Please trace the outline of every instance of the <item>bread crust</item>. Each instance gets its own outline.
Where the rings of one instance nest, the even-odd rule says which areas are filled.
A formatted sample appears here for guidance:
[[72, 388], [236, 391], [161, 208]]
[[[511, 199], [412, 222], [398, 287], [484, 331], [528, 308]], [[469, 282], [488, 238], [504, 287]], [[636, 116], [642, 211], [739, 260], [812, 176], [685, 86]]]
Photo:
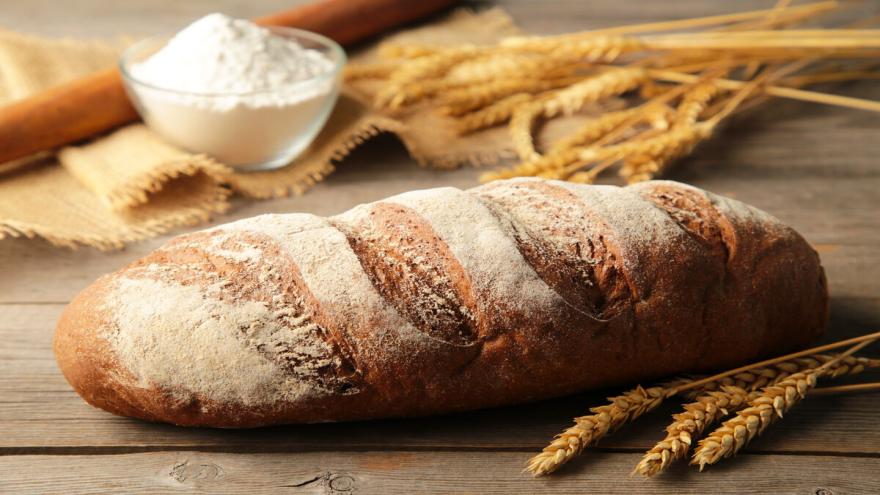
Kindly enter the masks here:
[[676, 182], [652, 181], [626, 187], [585, 186], [535, 179], [498, 181], [466, 191], [449, 188], [412, 192], [358, 207], [328, 219], [303, 214], [266, 215], [175, 238], [155, 252], [93, 283], [71, 302], [58, 322], [54, 346], [58, 364], [70, 384], [90, 404], [116, 414], [189, 426], [238, 427], [438, 414], [548, 398], [594, 388], [725, 368], [804, 345], [820, 336], [828, 319], [827, 283], [817, 254], [797, 232], [755, 208]]

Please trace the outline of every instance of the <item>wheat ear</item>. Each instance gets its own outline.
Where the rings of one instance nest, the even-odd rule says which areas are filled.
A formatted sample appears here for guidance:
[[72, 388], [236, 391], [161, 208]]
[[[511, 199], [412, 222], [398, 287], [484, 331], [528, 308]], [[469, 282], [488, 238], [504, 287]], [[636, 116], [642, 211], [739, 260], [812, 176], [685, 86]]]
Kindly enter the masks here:
[[539, 53], [581, 59], [592, 62], [611, 62], [617, 59], [622, 54], [643, 49], [645, 44], [638, 38], [619, 36], [596, 35], [577, 40], [570, 40], [555, 38], [529, 37], [513, 37], [502, 40], [499, 46], [504, 49], [519, 52]]
[[533, 128], [537, 119], [542, 113], [542, 106], [540, 102], [535, 103], [524, 106], [515, 110], [510, 119], [508, 127], [513, 147], [520, 159], [526, 161], [531, 161], [539, 159], [541, 155], [536, 150], [532, 134]]
[[505, 79], [483, 83], [447, 92], [440, 99], [442, 111], [447, 114], [457, 116], [482, 108], [512, 94], [521, 93], [537, 93], [566, 86], [573, 83], [581, 78], [565, 77], [566, 78], [543, 79]]
[[571, 75], [586, 64], [570, 57], [551, 55], [536, 56], [531, 54], [518, 54], [501, 51], [493, 51], [487, 54], [482, 54], [465, 61], [451, 69], [446, 77], [457, 82], [476, 84], [505, 80], [522, 79], [547, 79]]
[[707, 437], [700, 441], [691, 463], [699, 465], [701, 471], [707, 465], [716, 463], [723, 458], [729, 457], [734, 454], [802, 399], [809, 390], [815, 387], [818, 373], [814, 370], [792, 374], [776, 384], [765, 388], [757, 397], [749, 401], [748, 407], [740, 411], [731, 419], [726, 421]]
[[[818, 367], [838, 357], [834, 355], [822, 354], [803, 356], [746, 371], [708, 383], [699, 388], [682, 392], [680, 395], [689, 399], [693, 399], [706, 392], [718, 389], [723, 386], [732, 386], [754, 391], [769, 385], [789, 375]], [[875, 359], [863, 357], [845, 356], [827, 369], [827, 376], [834, 378], [845, 375], [851, 375], [860, 373], [867, 368], [880, 368], [880, 359]]]
[[465, 45], [461, 47], [414, 59], [405, 64], [401, 64], [399, 68], [391, 73], [388, 77], [388, 84], [375, 95], [375, 105], [380, 108], [398, 108], [406, 102], [406, 98], [399, 96], [406, 88], [420, 81], [430, 80], [442, 76], [454, 65], [468, 58], [475, 56], [479, 49], [477, 47]]
[[717, 85], [710, 81], [698, 84], [687, 94], [683, 98], [676, 111], [675, 119], [672, 125], [685, 126], [695, 124], [698, 120], [700, 115], [711, 101], [720, 91]]
[[555, 144], [548, 153], [542, 156], [534, 156], [513, 167], [487, 172], [481, 175], [480, 180], [484, 182], [521, 176], [536, 176], [541, 175], [547, 178], [555, 178], [562, 169], [567, 165], [578, 160], [582, 149], [581, 144], [590, 143], [638, 115], [640, 109], [628, 109], [620, 111], [610, 112], [588, 122], [573, 134], [564, 138]]
[[609, 70], [598, 75], [573, 84], [559, 91], [544, 103], [544, 116], [553, 117], [559, 115], [570, 115], [580, 110], [589, 104], [614, 96], [620, 95], [634, 89], [647, 78], [645, 71], [639, 68], [622, 68]]
[[604, 113], [600, 116], [586, 123], [572, 133], [562, 138], [551, 147], [551, 151], [560, 151], [591, 143], [637, 115], [642, 111], [641, 107], [627, 109]]
[[832, 374], [835, 364], [877, 340], [873, 339], [861, 342], [838, 356], [816, 368], [792, 374], [761, 390], [757, 397], [748, 402], [748, 407], [739, 411], [734, 417], [726, 421], [718, 428], [701, 441], [692, 458], [691, 464], [699, 465], [700, 470], [725, 458], [732, 456], [804, 398], [809, 390], [814, 388], [819, 377]]
[[563, 169], [566, 165], [577, 160], [581, 152], [581, 148], [570, 148], [549, 153], [535, 159], [522, 162], [510, 168], [494, 170], [485, 173], [480, 176], [480, 181], [485, 182], [522, 176], [541, 176], [547, 178], [555, 178], [559, 176], [558, 171]]
[[670, 160], [688, 153], [700, 142], [710, 137], [714, 129], [714, 125], [706, 122], [696, 124], [691, 126], [675, 127], [664, 133], [646, 139], [634, 140], [598, 148], [594, 147], [584, 149], [580, 151], [578, 161], [566, 167], [565, 173], [573, 173], [586, 164], [598, 161], [623, 159], [629, 156], [648, 156], [658, 159]]
[[732, 411], [738, 410], [750, 400], [754, 398], [748, 391], [742, 388], [731, 386], [724, 386], [718, 391], [711, 391], [698, 397], [695, 401], [683, 406], [684, 411], [673, 415], [673, 423], [666, 428], [667, 436], [646, 453], [632, 472], [648, 476], [652, 476], [664, 470], [674, 462], [686, 456], [694, 438], [700, 434], [706, 427], [715, 423]]
[[616, 430], [624, 424], [659, 406], [667, 396], [669, 390], [665, 387], [654, 387], [646, 389], [639, 386], [621, 395], [609, 398], [609, 404], [589, 409], [593, 414], [576, 418], [574, 425], [558, 435], [543, 451], [529, 460], [526, 469], [536, 476], [545, 475], [551, 473], [576, 456], [586, 447], [597, 442], [607, 434]]
[[[694, 401], [683, 406], [684, 411], [673, 416], [673, 421], [666, 429], [667, 435], [643, 456], [633, 472], [650, 477], [663, 471], [677, 460], [685, 458], [694, 438], [700, 435], [708, 427], [718, 422], [721, 418], [742, 408], [750, 401], [755, 399], [761, 394], [755, 390], [784, 379], [792, 374], [819, 367], [823, 364], [833, 360], [835, 356], [821, 354], [779, 363], [769, 367], [755, 369], [729, 378], [727, 385], [717, 381], [712, 384], [718, 386], [719, 390], [708, 390], [692, 391], [695, 396]], [[868, 367], [880, 367], [880, 360], [851, 356], [847, 356], [829, 367], [825, 376], [834, 377], [850, 374], [858, 374]]]
[[456, 129], [459, 134], [465, 134], [506, 122], [509, 120], [513, 113], [519, 106], [533, 100], [533, 95], [523, 93], [519, 93], [507, 97], [493, 104], [474, 112], [466, 114], [456, 121]]

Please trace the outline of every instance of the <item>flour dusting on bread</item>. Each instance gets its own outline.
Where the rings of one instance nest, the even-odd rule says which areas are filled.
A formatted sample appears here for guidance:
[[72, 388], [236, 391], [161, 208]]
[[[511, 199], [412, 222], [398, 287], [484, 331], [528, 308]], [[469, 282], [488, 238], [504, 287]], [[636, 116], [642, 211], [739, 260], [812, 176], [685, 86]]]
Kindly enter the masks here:
[[278, 325], [277, 316], [262, 303], [250, 301], [224, 302], [211, 295], [223, 290], [222, 283], [204, 288], [163, 282], [146, 278], [119, 277], [103, 308], [115, 317], [107, 329], [106, 337], [121, 362], [138, 381], [137, 386], [144, 388], [160, 387], [164, 390], [183, 397], [194, 394], [219, 402], [230, 402], [256, 406], [316, 393], [308, 382], [285, 376], [279, 367], [248, 346], [237, 336], [241, 328], [261, 328]]

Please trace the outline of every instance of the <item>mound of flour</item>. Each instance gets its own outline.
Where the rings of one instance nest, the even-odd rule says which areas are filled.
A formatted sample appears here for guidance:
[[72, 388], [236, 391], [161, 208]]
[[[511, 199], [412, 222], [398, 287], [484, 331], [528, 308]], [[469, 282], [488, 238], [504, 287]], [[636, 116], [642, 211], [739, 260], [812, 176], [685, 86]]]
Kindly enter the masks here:
[[[293, 84], [332, 71], [334, 63], [319, 51], [304, 48], [295, 41], [274, 34], [269, 30], [244, 19], [235, 19], [219, 13], [212, 13], [196, 21], [175, 35], [164, 47], [144, 61], [131, 65], [130, 72], [135, 79], [160, 88], [193, 93], [234, 94], [215, 101], [218, 106], [241, 104], [250, 106], [283, 105], [314, 96], [314, 89], [306, 90]], [[203, 105], [206, 99], [193, 97], [193, 104]]]
[[236, 19], [220, 14], [209, 14], [183, 29], [151, 56], [128, 67], [133, 80], [146, 84], [133, 84], [130, 89], [149, 127], [175, 145], [193, 152], [208, 154], [227, 164], [246, 170], [257, 170], [284, 166], [304, 150], [321, 129], [335, 101], [339, 87], [337, 64], [325, 53], [305, 48], [296, 41], [246, 20]]

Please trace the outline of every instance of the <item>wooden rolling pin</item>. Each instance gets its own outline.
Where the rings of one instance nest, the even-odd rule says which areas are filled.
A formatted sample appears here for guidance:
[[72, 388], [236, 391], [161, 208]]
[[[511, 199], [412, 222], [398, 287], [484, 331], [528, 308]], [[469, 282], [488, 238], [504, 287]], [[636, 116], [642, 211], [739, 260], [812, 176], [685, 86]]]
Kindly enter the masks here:
[[[125, 93], [120, 72], [115, 67], [50, 89], [0, 109], [0, 163], [75, 142], [138, 119], [138, 115]], [[452, 0], [321, 0], [300, 7], [256, 19], [257, 24], [295, 27], [323, 34], [344, 45], [349, 45], [378, 34], [388, 29], [438, 11], [456, 2]]]

